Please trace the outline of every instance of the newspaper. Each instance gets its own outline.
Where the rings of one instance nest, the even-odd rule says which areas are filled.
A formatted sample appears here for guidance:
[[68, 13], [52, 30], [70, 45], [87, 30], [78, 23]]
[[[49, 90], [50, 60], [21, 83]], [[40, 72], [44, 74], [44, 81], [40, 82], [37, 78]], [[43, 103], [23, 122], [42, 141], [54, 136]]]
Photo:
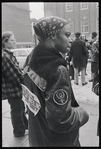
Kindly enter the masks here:
[[29, 108], [31, 111], [32, 112], [34, 113], [34, 116], [37, 114], [41, 107], [40, 101], [39, 100], [36, 95], [31, 92], [25, 85], [21, 84], [22, 86], [22, 99]]

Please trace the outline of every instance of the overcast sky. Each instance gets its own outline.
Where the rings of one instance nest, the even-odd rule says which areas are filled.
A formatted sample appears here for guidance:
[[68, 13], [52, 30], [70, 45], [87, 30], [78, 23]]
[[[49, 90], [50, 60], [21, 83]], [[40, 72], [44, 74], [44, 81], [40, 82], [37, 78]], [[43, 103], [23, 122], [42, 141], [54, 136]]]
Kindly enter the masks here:
[[40, 18], [44, 17], [44, 7], [42, 2], [30, 2], [29, 5], [31, 11], [30, 16], [30, 18], [40, 19]]

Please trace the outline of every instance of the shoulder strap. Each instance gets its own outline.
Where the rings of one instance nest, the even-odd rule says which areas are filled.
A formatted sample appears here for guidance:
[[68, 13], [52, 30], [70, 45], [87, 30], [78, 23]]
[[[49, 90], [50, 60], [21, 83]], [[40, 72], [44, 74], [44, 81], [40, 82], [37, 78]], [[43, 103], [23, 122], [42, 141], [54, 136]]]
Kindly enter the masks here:
[[45, 79], [42, 78], [38, 75], [31, 69], [29, 72], [27, 72], [28, 75], [31, 79], [41, 91], [45, 91], [47, 83]]

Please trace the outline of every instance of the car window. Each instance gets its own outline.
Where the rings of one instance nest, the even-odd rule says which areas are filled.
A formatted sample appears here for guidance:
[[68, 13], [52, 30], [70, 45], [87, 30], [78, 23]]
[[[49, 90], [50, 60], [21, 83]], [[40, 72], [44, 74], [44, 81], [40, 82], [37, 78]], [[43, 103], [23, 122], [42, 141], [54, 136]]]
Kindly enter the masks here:
[[18, 54], [19, 57], [27, 56], [28, 54], [26, 51], [22, 50], [20, 51], [19, 49]]

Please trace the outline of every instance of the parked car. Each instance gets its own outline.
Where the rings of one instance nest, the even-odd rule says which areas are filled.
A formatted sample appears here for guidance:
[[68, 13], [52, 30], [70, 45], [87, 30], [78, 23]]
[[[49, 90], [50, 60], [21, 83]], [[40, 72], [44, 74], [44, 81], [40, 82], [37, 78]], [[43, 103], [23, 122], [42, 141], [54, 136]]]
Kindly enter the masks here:
[[19, 66], [22, 70], [24, 64], [27, 57], [33, 49], [34, 48], [20, 48], [18, 49], [13, 49], [11, 50], [16, 58], [17, 58], [17, 61], [19, 62]]

